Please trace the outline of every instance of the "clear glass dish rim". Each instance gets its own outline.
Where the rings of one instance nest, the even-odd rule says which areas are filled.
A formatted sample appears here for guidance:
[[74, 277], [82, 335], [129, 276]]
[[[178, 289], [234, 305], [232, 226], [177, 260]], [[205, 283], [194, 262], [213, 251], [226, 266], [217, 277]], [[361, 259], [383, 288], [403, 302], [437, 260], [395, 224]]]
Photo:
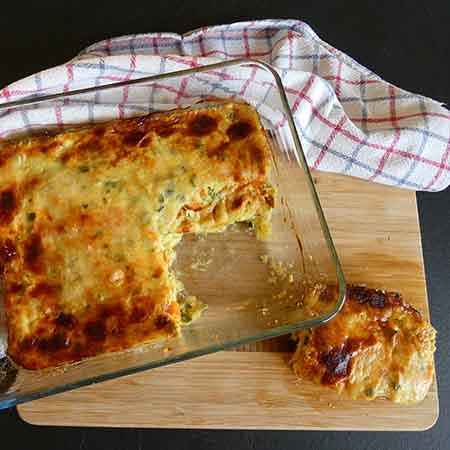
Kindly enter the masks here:
[[331, 259], [335, 269], [338, 286], [338, 299], [334, 308], [323, 316], [317, 316], [312, 319], [293, 324], [274, 327], [257, 334], [243, 338], [231, 340], [224, 343], [208, 345], [200, 349], [189, 351], [177, 356], [164, 358], [140, 365], [127, 367], [113, 372], [95, 376], [87, 377], [77, 381], [46, 389], [30, 394], [14, 397], [0, 401], [0, 410], [41, 398], [89, 385], [163, 366], [183, 361], [250, 343], [292, 333], [301, 329], [315, 327], [325, 323], [333, 318], [340, 310], [345, 302], [346, 294], [346, 283], [341, 264], [335, 248], [327, 222], [307, 163], [281, 78], [276, 70], [269, 64], [261, 60], [252, 58], [240, 58], [206, 65], [118, 82], [47, 95], [35, 95], [15, 101], [0, 104], [0, 110], [14, 109], [29, 105], [67, 98], [88, 93], [109, 90], [131, 85], [165, 80], [213, 70], [242, 65], [255, 65], [271, 74], [275, 82], [277, 90], [300, 163], [306, 176], [309, 192], [312, 198]]

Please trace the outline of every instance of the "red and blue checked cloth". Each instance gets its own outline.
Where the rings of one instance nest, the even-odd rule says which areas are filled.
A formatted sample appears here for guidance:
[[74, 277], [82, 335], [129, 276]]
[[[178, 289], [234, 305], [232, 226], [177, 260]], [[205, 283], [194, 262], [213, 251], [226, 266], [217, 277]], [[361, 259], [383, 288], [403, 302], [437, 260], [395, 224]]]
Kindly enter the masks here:
[[[450, 112], [434, 100], [402, 90], [384, 81], [346, 55], [321, 40], [307, 24], [296, 20], [265, 20], [207, 27], [182, 35], [167, 33], [140, 34], [109, 39], [90, 46], [69, 63], [39, 73], [12, 84], [0, 91], [0, 102], [14, 101], [27, 96], [65, 91], [146, 76], [239, 57], [257, 57], [273, 65], [282, 77], [309, 165], [316, 169], [343, 173], [378, 182], [418, 190], [439, 191], [450, 185]], [[127, 108], [130, 103], [128, 89], [124, 87], [112, 110], [99, 109], [95, 96], [78, 104], [68, 100], [50, 110], [37, 106], [25, 111], [8, 110], [0, 115], [0, 137], [5, 137], [11, 132], [53, 122], [64, 124], [132, 114]], [[268, 105], [276, 94], [271, 84], [260, 82], [258, 73], [249, 69], [233, 80], [237, 94], [253, 89], [260, 91]], [[214, 83], [185, 87], [171, 93], [173, 104], [180, 104], [192, 97], [192, 90], [204, 89], [210, 95], [220, 96]]]

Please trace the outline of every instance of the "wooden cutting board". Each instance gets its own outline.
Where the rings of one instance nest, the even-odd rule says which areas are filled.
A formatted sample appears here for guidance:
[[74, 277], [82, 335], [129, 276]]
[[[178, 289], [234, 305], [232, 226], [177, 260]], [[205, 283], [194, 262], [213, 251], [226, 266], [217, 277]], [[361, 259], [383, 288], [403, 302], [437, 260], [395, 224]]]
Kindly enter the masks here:
[[[24, 420], [33, 424], [57, 425], [182, 428], [306, 429], [381, 430], [423, 430], [432, 426], [438, 418], [438, 397], [435, 382], [426, 398], [420, 405], [404, 407], [381, 400], [370, 402], [354, 401], [308, 382], [296, 380], [287, 364], [289, 357], [286, 337], [246, 346], [236, 351], [223, 352], [64, 393], [19, 406], [19, 413]], [[428, 307], [415, 193], [410, 191], [386, 187], [343, 176], [315, 172], [313, 175], [348, 281], [400, 292], [428, 318]]]

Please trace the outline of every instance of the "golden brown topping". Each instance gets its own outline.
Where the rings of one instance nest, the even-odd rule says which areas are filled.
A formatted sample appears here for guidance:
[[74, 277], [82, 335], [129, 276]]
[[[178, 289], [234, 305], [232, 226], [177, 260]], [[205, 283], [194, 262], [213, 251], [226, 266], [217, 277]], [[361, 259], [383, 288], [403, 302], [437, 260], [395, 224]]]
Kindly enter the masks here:
[[93, 340], [96, 341], [102, 341], [106, 339], [106, 331], [105, 324], [103, 320], [99, 320], [94, 322], [89, 322], [85, 325], [84, 330], [87, 336]]
[[12, 241], [11, 239], [7, 239], [1, 244], [0, 249], [0, 265], [2, 265], [8, 262], [16, 256], [16, 247]]
[[275, 206], [275, 202], [274, 195], [272, 193], [268, 193], [266, 194], [265, 194], [264, 198], [268, 206], [273, 209]]
[[243, 196], [239, 196], [235, 198], [234, 198], [232, 202], [231, 209], [234, 210], [239, 209], [242, 205], [245, 199], [245, 197]]
[[47, 353], [53, 353], [65, 348], [69, 346], [70, 342], [64, 334], [59, 332], [47, 338], [43, 338], [36, 340], [36, 344], [40, 351]]
[[74, 328], [76, 321], [75, 317], [71, 314], [67, 314], [62, 312], [60, 312], [56, 318], [55, 321], [56, 325], [61, 327], [70, 329]]
[[364, 287], [354, 286], [349, 288], [348, 292], [349, 298], [351, 298], [362, 304], [366, 303], [372, 307], [377, 308], [381, 308], [385, 307], [388, 300], [387, 296], [380, 291], [373, 289], [368, 289]]
[[0, 224], [6, 225], [10, 223], [14, 217], [18, 207], [15, 188], [11, 187], [7, 189], [0, 192]]
[[130, 133], [126, 135], [125, 136], [123, 140], [123, 144], [129, 146], [137, 146], [141, 140], [145, 137], [145, 133], [140, 131], [136, 131]]
[[3, 167], [15, 152], [15, 150], [14, 145], [8, 145], [10, 146], [0, 148], [0, 167]]
[[39, 234], [32, 234], [25, 243], [24, 250], [25, 251], [24, 260], [26, 266], [31, 272], [38, 273], [42, 272], [43, 264], [41, 257], [43, 250], [42, 243]]
[[336, 317], [326, 324], [310, 330], [304, 330], [297, 333], [298, 346], [292, 361], [295, 373], [300, 377], [312, 380], [321, 385], [332, 387], [340, 392], [344, 390], [353, 398], [359, 398], [371, 400], [377, 397], [388, 398], [400, 403], [418, 402], [424, 398], [432, 381], [433, 371], [433, 353], [435, 349], [435, 331], [412, 306], [405, 304], [398, 293], [388, 292], [356, 286], [349, 286], [347, 292], [347, 299], [342, 310]]
[[163, 269], [162, 267], [158, 267], [154, 270], [153, 274], [153, 278], [160, 278], [163, 274]]
[[234, 123], [228, 128], [227, 133], [231, 140], [239, 140], [243, 139], [247, 137], [252, 133], [253, 129], [253, 125], [248, 122], [243, 121], [235, 123]]
[[40, 282], [32, 288], [30, 292], [30, 296], [35, 298], [42, 297], [55, 297], [58, 290], [57, 286], [50, 284], [46, 282]]
[[221, 142], [218, 146], [214, 148], [208, 149], [208, 157], [215, 157], [222, 158], [229, 147], [229, 144], [226, 142]]
[[[254, 110], [245, 104], [226, 103], [218, 106], [151, 114], [140, 118], [122, 119], [91, 126], [80, 127], [2, 145], [0, 159], [5, 155], [16, 154], [18, 164], [0, 164], [0, 264], [4, 265], [8, 335], [8, 352], [15, 361], [30, 369], [43, 368], [106, 352], [129, 348], [161, 336], [170, 336], [177, 332], [181, 322], [181, 313], [176, 300], [179, 284], [169, 270], [179, 233], [223, 231], [227, 225], [240, 221], [255, 222], [257, 228], [268, 229], [271, 207], [267, 174], [270, 161], [267, 141]], [[16, 171], [17, 186], [11, 184], [11, 169]]]
[[147, 296], [142, 296], [134, 299], [133, 304], [133, 308], [130, 317], [130, 323], [140, 323], [146, 321], [153, 313], [155, 308], [155, 304], [151, 297]]
[[173, 124], [169, 124], [165, 123], [167, 124], [162, 124], [156, 127], [155, 130], [156, 134], [160, 136], [161, 137], [166, 138], [170, 136], [171, 134], [175, 133], [176, 130]]
[[39, 186], [40, 180], [37, 176], [32, 176], [29, 178], [27, 178], [21, 187], [23, 194], [27, 194], [31, 192]]
[[157, 329], [161, 329], [164, 328], [170, 324], [170, 320], [168, 316], [164, 315], [160, 315], [156, 317], [155, 321], [155, 325]]
[[188, 131], [191, 135], [198, 136], [204, 136], [209, 134], [216, 130], [217, 126], [217, 119], [208, 115], [204, 113], [200, 113], [193, 118], [190, 122], [188, 126]]

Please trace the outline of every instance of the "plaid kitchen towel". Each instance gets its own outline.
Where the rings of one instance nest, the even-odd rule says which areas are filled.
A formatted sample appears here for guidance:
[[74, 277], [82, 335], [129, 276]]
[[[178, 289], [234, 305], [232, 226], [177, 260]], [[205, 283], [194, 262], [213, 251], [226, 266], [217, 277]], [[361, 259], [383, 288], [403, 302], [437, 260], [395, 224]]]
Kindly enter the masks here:
[[[439, 191], [450, 185], [450, 112], [434, 100], [402, 90], [384, 81], [343, 53], [321, 40], [307, 24], [296, 20], [264, 20], [201, 28], [183, 35], [168, 33], [155, 33], [126, 36], [106, 40], [92, 45], [68, 63], [39, 73], [12, 84], [0, 91], [0, 103], [16, 100], [32, 95], [40, 95], [126, 80], [234, 58], [251, 57], [262, 59], [277, 69], [282, 78], [309, 165], [314, 169], [338, 172], [382, 183], [418, 190]], [[38, 105], [19, 111], [11, 109], [0, 114], [0, 140], [14, 132], [51, 123], [65, 124], [131, 115], [139, 112], [139, 98], [133, 99], [129, 88], [124, 87], [105, 102], [106, 91], [80, 100], [70, 98], [52, 106]], [[231, 93], [242, 96], [253, 90], [270, 105], [276, 94], [273, 84], [262, 80], [259, 70], [249, 68], [236, 76], [224, 72], [216, 75], [231, 77]], [[200, 77], [196, 81], [182, 84], [176, 89], [167, 85], [165, 91], [174, 105], [182, 105], [197, 95], [220, 96], [222, 85]]]

